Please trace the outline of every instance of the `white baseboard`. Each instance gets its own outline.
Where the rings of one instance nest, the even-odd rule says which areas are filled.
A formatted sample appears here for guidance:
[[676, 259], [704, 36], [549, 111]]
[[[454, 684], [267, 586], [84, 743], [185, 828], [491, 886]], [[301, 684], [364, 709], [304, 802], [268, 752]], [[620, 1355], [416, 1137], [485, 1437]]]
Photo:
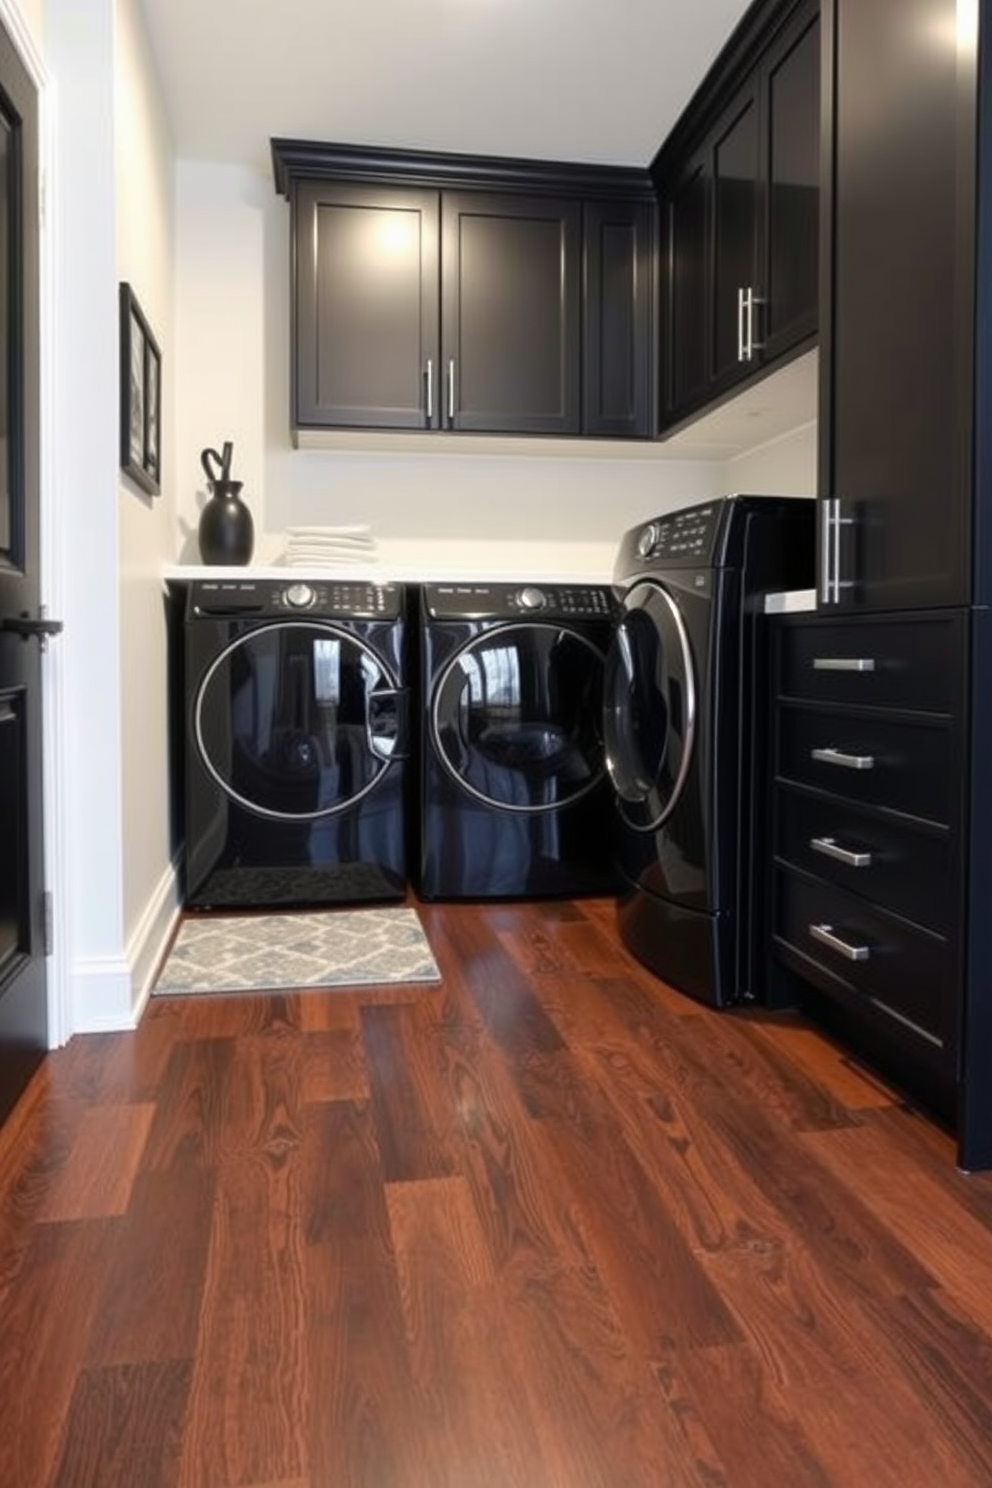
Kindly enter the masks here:
[[76, 961], [72, 974], [72, 1024], [75, 1034], [133, 1030], [137, 1027], [150, 996], [154, 979], [180, 913], [179, 864], [177, 860], [169, 866], [148, 903], [121, 957]]

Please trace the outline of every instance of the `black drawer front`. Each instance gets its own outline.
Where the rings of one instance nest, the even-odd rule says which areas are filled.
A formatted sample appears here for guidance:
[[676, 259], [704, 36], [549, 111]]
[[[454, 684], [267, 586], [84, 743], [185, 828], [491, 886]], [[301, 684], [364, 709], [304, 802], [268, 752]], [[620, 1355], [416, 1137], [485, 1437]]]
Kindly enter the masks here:
[[945, 830], [927, 830], [833, 799], [825, 800], [780, 788], [777, 794], [776, 848], [779, 858], [941, 934], [950, 931], [954, 904], [951, 834]]
[[778, 690], [781, 695], [821, 700], [945, 713], [956, 711], [960, 705], [965, 647], [964, 619], [957, 614], [903, 622], [825, 624], [782, 626]]
[[812, 881], [795, 873], [776, 872], [774, 935], [853, 987], [881, 1015], [936, 1049], [947, 1049], [953, 1041], [955, 992], [953, 957], [947, 941], [917, 928], [829, 884]]
[[890, 808], [939, 823], [949, 823], [952, 786], [952, 745], [950, 729], [943, 721], [891, 719], [883, 716], [836, 713], [832, 711], [795, 708], [783, 704], [778, 711], [778, 776], [834, 793], [854, 801]]

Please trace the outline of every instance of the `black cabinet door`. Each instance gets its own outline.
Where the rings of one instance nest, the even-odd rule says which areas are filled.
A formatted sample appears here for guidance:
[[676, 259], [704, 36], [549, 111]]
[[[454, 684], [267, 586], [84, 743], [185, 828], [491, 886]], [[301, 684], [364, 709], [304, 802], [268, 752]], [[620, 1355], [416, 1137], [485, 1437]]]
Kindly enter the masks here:
[[654, 360], [653, 349], [655, 213], [650, 202], [588, 202], [584, 208], [583, 387], [583, 432], [588, 435], [620, 437], [650, 437], [654, 423]]
[[463, 431], [569, 434], [580, 433], [580, 345], [582, 217], [580, 201], [482, 193], [444, 193], [442, 207], [442, 369], [444, 426]]
[[756, 78], [751, 87], [739, 94], [715, 133], [712, 145], [713, 219], [711, 347], [710, 381], [716, 385], [738, 377], [758, 355], [755, 315], [762, 297], [759, 266], [760, 144], [759, 100]]
[[296, 185], [294, 223], [295, 422], [298, 427], [437, 428], [440, 404], [439, 328], [439, 197], [435, 191], [303, 181]]
[[817, 330], [818, 308], [819, 226], [821, 149], [820, 83], [821, 60], [821, 34], [818, 10], [806, 7], [783, 34], [770, 53], [765, 68], [764, 180], [766, 241], [764, 247], [760, 336], [763, 359], [772, 360]]
[[685, 411], [706, 401], [709, 385], [707, 345], [710, 298], [708, 292], [709, 232], [712, 175], [710, 152], [705, 149], [689, 160], [666, 200], [662, 203], [665, 263], [665, 289], [662, 313], [663, 375], [662, 423], [671, 423]]
[[970, 600], [969, 550], [973, 312], [974, 170], [970, 149], [968, 66], [954, 43], [959, 8], [953, 0], [834, 0], [835, 105], [832, 136], [835, 189], [829, 305], [823, 338], [820, 489], [827, 501], [821, 525], [821, 601], [845, 607], [881, 611], [961, 604]]

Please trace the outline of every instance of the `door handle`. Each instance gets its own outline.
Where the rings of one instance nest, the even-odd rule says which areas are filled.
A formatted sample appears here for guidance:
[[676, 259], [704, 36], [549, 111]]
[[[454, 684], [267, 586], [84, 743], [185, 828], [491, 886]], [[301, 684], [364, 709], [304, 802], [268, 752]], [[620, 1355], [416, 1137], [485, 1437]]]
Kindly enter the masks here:
[[428, 358], [426, 368], [426, 417], [428, 428], [431, 424], [433, 419], [434, 401], [434, 373], [433, 358]]
[[62, 633], [64, 627], [63, 622], [47, 618], [43, 609], [38, 618], [32, 618], [25, 614], [15, 617], [7, 617], [0, 619], [0, 631], [18, 635], [24, 641], [38, 636], [41, 650], [46, 650], [48, 638]]

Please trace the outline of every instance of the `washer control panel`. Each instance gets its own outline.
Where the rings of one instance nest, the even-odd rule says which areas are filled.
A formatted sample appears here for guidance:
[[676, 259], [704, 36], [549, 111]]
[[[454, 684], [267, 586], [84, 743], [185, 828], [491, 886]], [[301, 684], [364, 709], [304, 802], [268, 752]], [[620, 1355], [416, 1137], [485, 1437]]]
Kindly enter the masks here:
[[396, 584], [377, 584], [365, 581], [329, 580], [195, 580], [190, 584], [187, 602], [187, 617], [194, 618], [304, 616], [327, 618], [398, 618], [402, 611], [402, 588]]
[[701, 561], [709, 557], [714, 543], [721, 507], [717, 501], [652, 520], [641, 529], [636, 544], [638, 557], [644, 560], [659, 558]]
[[549, 620], [584, 619], [610, 619], [614, 613], [614, 602], [610, 588], [599, 585], [570, 585], [481, 583], [473, 584], [434, 583], [425, 585], [423, 592], [425, 611], [430, 618], [437, 620], [464, 620], [469, 619], [510, 620], [519, 618]]

